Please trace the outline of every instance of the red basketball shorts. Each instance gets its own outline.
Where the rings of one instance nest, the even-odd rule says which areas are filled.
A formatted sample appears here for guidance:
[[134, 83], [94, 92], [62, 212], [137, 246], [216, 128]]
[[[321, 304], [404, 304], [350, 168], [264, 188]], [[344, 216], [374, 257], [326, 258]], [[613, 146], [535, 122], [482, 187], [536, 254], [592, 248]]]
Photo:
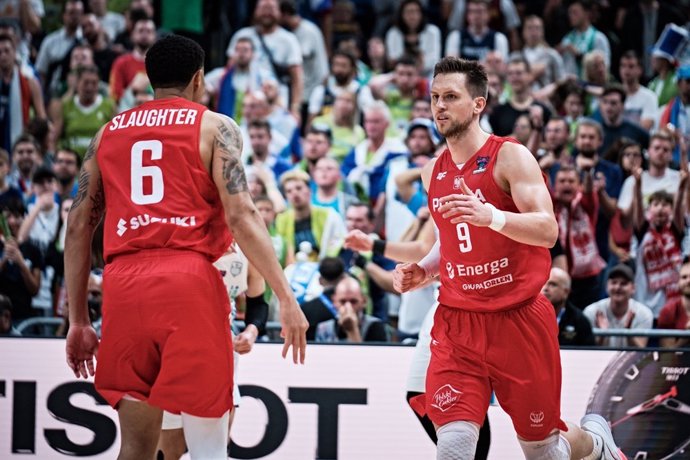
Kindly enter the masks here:
[[518, 436], [524, 440], [533, 441], [545, 439], [555, 428], [567, 431], [567, 427], [560, 417], [561, 370], [557, 323], [553, 306], [540, 294], [531, 304], [509, 311], [484, 313], [470, 312], [441, 305], [436, 312], [431, 337], [431, 358], [426, 379], [426, 393], [412, 404], [417, 412], [426, 412], [434, 423], [439, 426], [454, 421], [470, 421], [482, 426], [493, 390], [501, 406], [511, 418]]
[[229, 302], [220, 274], [204, 256], [190, 251], [149, 250], [130, 255], [118, 256], [105, 269], [103, 280], [103, 320], [95, 382], [96, 389], [114, 408], [126, 394], [172, 413], [182, 412], [201, 417], [219, 417], [232, 408], [233, 374], [233, 357], [229, 318], [230, 309]]

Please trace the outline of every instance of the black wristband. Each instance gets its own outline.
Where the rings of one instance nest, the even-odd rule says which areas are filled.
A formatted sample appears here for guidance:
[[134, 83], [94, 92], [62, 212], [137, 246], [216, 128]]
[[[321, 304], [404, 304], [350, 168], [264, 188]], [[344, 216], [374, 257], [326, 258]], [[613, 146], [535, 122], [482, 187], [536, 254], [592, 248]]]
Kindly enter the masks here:
[[248, 325], [253, 324], [259, 330], [259, 336], [264, 335], [269, 312], [269, 307], [264, 298], [264, 293], [256, 297], [246, 297], [246, 301], [245, 324]]
[[380, 239], [375, 239], [373, 243], [373, 249], [372, 251], [374, 255], [382, 256], [383, 258], [384, 254], [386, 245], [386, 240]]

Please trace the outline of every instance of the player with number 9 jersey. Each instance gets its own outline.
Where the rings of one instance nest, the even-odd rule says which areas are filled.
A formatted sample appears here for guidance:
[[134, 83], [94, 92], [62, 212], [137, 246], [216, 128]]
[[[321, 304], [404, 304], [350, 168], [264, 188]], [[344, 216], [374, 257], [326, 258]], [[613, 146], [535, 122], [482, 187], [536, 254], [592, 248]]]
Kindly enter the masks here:
[[481, 202], [490, 203], [499, 209], [511, 212], [519, 212], [511, 196], [498, 186], [494, 178], [494, 168], [499, 150], [504, 142], [517, 142], [508, 138], [491, 136], [482, 147], [460, 168], [455, 164], [448, 148], [436, 160], [429, 185], [429, 198], [431, 215], [439, 230], [441, 252], [439, 301], [442, 305], [480, 312], [509, 310], [531, 302], [538, 296], [548, 277], [551, 264], [548, 248], [520, 243], [487, 227], [472, 226], [465, 222], [455, 224], [438, 213], [440, 198], [459, 192], [461, 177]]

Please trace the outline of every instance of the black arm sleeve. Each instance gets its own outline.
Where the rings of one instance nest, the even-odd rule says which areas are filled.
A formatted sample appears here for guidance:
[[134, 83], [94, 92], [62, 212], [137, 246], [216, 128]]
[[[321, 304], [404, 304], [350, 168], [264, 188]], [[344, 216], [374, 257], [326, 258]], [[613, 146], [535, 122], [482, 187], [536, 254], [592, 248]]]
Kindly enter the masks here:
[[256, 297], [251, 297], [247, 296], [246, 301], [245, 325], [253, 324], [259, 330], [259, 336], [264, 335], [269, 312], [269, 307], [264, 298], [264, 293]]

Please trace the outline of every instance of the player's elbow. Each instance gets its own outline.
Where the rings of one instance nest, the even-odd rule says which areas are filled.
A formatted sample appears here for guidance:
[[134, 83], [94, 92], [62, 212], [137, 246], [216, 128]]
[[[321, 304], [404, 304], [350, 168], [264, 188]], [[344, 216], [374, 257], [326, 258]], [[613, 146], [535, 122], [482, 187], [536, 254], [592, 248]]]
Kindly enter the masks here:
[[551, 216], [548, 220], [543, 233], [544, 237], [545, 247], [552, 248], [555, 244], [558, 238], [559, 234], [559, 230], [557, 222]]
[[242, 201], [238, 203], [235, 203], [231, 206], [225, 208], [226, 219], [229, 226], [234, 232], [245, 227], [247, 223], [258, 216], [258, 212], [254, 206], [249, 202]]

